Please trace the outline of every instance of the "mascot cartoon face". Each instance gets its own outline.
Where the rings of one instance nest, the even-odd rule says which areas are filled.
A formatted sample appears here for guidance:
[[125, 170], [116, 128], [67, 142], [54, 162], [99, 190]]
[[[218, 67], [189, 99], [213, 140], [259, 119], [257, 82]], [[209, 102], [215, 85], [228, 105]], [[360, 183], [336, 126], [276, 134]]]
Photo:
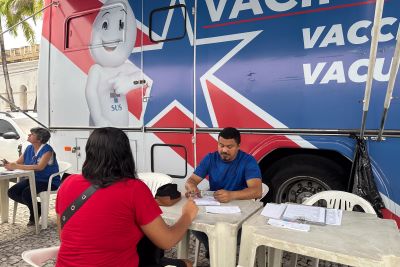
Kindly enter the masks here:
[[97, 16], [93, 24], [90, 49], [91, 55], [96, 63], [104, 67], [115, 67], [124, 63], [132, 52], [136, 39], [136, 20], [133, 12], [129, 4], [123, 0], [107, 0]]

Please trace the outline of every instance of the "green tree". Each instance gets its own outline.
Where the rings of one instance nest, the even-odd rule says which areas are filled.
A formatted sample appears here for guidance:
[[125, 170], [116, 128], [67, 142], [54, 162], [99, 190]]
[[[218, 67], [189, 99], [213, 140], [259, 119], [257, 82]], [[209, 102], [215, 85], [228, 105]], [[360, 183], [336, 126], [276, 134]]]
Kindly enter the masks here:
[[[43, 8], [43, 4], [42, 0], [0, 0], [0, 33], [4, 31], [2, 23], [4, 22], [7, 29], [10, 29], [9, 32], [12, 36], [17, 36], [17, 30], [21, 28], [25, 38], [29, 43], [34, 44], [35, 38], [35, 32], [27, 21], [23, 20], [30, 16], [31, 16]], [[3, 34], [0, 34], [0, 52], [2, 60], [2, 65], [6, 87], [7, 99], [13, 104], [15, 104], [13, 96], [13, 92], [10, 81], [7, 64], [5, 49], [4, 38]], [[36, 24], [36, 20], [38, 16], [42, 16], [40, 12], [37, 16], [32, 17], [34, 23]], [[14, 106], [10, 105], [11, 110], [14, 110]], [[21, 23], [18, 26], [14, 27], [13, 26], [19, 23]]]

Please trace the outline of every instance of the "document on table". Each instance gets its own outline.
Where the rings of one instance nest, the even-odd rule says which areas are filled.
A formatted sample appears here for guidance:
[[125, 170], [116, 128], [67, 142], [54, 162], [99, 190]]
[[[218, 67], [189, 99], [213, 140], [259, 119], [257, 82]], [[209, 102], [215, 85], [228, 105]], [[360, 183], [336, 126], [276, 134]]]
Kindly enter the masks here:
[[267, 203], [263, 210], [260, 214], [269, 218], [277, 219], [281, 219], [287, 221], [301, 223], [337, 225], [341, 225], [343, 211], [336, 209], [329, 209], [322, 207], [310, 206], [295, 204], [283, 204]]
[[220, 202], [216, 200], [213, 196], [203, 196], [205, 197], [198, 198], [194, 198], [194, 202], [199, 206], [219, 206], [220, 204]]
[[278, 220], [272, 218], [268, 220], [268, 224], [272, 225], [272, 226], [284, 228], [289, 229], [306, 232], [310, 231], [310, 225], [306, 224], [298, 223], [294, 222], [290, 222], [282, 220]]
[[213, 197], [215, 192], [216, 191], [202, 190], [201, 189], [200, 194], [202, 197], [209, 196]]
[[261, 215], [265, 216], [270, 218], [279, 219], [281, 218], [286, 208], [287, 204], [283, 204], [267, 203], [265, 207], [263, 209], [261, 213]]
[[224, 214], [231, 214], [240, 213], [241, 211], [239, 207], [240, 206], [206, 206], [206, 211], [207, 213]]
[[322, 207], [311, 206], [294, 204], [287, 204], [287, 206], [284, 213], [283, 212], [282, 219], [284, 220], [296, 222], [301, 222], [315, 224], [319, 224], [324, 225], [325, 223], [325, 213], [326, 209]]
[[22, 170], [14, 170], [8, 171], [10, 170], [3, 170], [5, 171], [1, 171], [0, 174], [8, 175], [9, 174], [14, 174], [23, 173], [26, 171]]
[[326, 209], [326, 224], [331, 225], [341, 225], [342, 218], [343, 212], [342, 210], [334, 209]]

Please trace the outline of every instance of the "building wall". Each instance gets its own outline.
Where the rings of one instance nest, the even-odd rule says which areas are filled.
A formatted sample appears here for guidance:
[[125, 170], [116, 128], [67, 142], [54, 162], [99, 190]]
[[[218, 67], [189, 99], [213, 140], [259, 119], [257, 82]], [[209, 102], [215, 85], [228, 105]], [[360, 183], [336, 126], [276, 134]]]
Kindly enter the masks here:
[[[25, 47], [8, 50], [6, 51], [8, 64], [7, 64], [10, 77], [11, 87], [12, 87], [15, 104], [22, 109], [34, 109], [35, 105], [37, 89], [38, 73], [38, 60], [39, 50], [38, 45], [30, 47]], [[7, 98], [4, 76], [2, 66], [0, 66], [0, 93], [3, 97]], [[0, 98], [0, 111], [5, 111], [10, 110], [9, 104]]]

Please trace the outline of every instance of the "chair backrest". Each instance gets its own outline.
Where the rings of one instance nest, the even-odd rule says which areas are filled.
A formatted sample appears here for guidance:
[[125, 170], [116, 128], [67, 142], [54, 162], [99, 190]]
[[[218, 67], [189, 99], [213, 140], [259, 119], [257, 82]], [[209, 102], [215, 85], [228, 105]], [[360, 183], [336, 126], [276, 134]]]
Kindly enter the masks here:
[[51, 175], [50, 175], [49, 179], [48, 190], [40, 193], [37, 195], [45, 194], [46, 192], [49, 194], [55, 194], [58, 190], [59, 189], [52, 191], [51, 188], [51, 182], [53, 178], [59, 175], [62, 180], [62, 175], [71, 168], [72, 164], [68, 162], [62, 161], [58, 161], [59, 168], [59, 172], [55, 173]]
[[367, 213], [373, 214], [377, 215], [375, 211], [371, 204], [366, 200], [354, 194], [342, 191], [330, 190], [328, 191], [323, 191], [313, 195], [309, 198], [304, 201], [303, 204], [308, 205], [312, 205], [321, 200], [325, 200], [327, 204], [327, 208], [331, 208], [352, 211], [354, 206], [358, 205]]
[[47, 261], [52, 259], [56, 259], [58, 254], [59, 248], [59, 246], [54, 246], [56, 247], [42, 248], [25, 251], [22, 254], [22, 259], [26, 262], [32, 266], [36, 267], [40, 267], [41, 266]]
[[262, 195], [260, 199], [260, 200], [265, 197], [265, 196], [269, 191], [269, 187], [264, 183], [262, 183]]
[[67, 171], [71, 168], [72, 164], [68, 162], [62, 161], [58, 161], [59, 168], [59, 172], [62, 173], [66, 172]]
[[146, 184], [151, 191], [153, 195], [154, 197], [156, 193], [158, 188], [166, 184], [171, 183], [172, 183], [172, 178], [168, 175], [162, 173], [142, 172], [143, 173], [138, 173], [138, 178]]

